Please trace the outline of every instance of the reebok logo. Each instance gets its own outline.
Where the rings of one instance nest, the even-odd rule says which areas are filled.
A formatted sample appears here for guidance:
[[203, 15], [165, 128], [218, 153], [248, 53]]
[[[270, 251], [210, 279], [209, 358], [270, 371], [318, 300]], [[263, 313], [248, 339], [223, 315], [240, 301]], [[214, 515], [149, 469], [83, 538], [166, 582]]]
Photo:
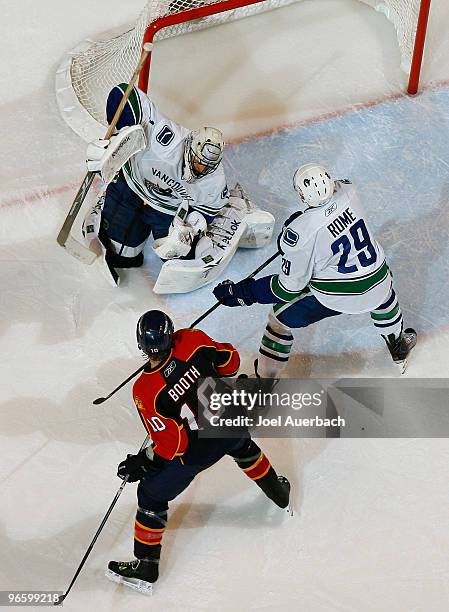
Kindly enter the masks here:
[[330, 214], [336, 210], [337, 206], [337, 205], [335, 202], [325, 210], [325, 215], [326, 217], [330, 215]]
[[115, 151], [113, 152], [111, 157], [114, 159], [119, 152], [120, 152], [124, 145], [125, 145], [129, 142], [130, 138], [130, 136], [128, 135], [121, 141]]
[[171, 361], [169, 365], [164, 369], [164, 377], [169, 377], [171, 373], [175, 370], [176, 366], [176, 365], [175, 361]]

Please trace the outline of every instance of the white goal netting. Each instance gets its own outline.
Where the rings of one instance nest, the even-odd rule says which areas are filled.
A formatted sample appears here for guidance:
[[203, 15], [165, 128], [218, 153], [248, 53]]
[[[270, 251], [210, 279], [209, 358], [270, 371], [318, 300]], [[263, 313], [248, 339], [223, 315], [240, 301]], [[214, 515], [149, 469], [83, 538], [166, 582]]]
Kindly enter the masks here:
[[[58, 70], [56, 78], [56, 88], [58, 104], [65, 121], [86, 141], [104, 134], [105, 117], [104, 107], [108, 91], [119, 82], [126, 82], [131, 76], [140, 57], [143, 37], [149, 24], [160, 18], [207, 5], [217, 4], [218, 0], [149, 0], [137, 20], [134, 26], [121, 33], [111, 34], [101, 40], [82, 43], [70, 53]], [[360, 0], [364, 3], [385, 14], [395, 27], [402, 58], [402, 66], [405, 71], [409, 71], [413, 51], [420, 0]], [[164, 28], [156, 34], [155, 40], [178, 35], [231, 21], [288, 5], [299, 0], [266, 0], [261, 2], [215, 14]]]

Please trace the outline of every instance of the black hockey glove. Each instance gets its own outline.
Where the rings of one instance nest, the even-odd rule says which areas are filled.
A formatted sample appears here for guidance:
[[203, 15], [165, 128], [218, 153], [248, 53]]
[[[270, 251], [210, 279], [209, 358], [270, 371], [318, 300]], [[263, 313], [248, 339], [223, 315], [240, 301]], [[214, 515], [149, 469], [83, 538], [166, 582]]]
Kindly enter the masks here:
[[257, 302], [256, 297], [253, 292], [253, 286], [256, 281], [252, 279], [245, 279], [237, 283], [234, 283], [228, 280], [224, 281], [215, 287], [213, 291], [215, 297], [223, 305], [231, 307], [242, 306], [249, 306]]
[[126, 459], [119, 464], [117, 472], [117, 476], [123, 480], [128, 476], [128, 482], [135, 482], [140, 480], [149, 473], [158, 471], [162, 466], [164, 462], [164, 459], [155, 455], [151, 460], [147, 455], [146, 449], [144, 449], [135, 455], [128, 454]]

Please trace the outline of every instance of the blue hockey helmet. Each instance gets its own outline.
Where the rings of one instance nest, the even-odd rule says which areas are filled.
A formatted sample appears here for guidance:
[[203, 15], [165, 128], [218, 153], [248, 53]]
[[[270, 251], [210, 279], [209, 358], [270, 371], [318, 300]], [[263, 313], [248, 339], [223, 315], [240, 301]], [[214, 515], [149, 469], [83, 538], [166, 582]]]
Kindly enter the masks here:
[[149, 356], [157, 357], [162, 356], [170, 351], [172, 345], [174, 330], [174, 326], [172, 321], [168, 315], [161, 311], [157, 310], [150, 310], [141, 316], [137, 324], [136, 334], [138, 347]]

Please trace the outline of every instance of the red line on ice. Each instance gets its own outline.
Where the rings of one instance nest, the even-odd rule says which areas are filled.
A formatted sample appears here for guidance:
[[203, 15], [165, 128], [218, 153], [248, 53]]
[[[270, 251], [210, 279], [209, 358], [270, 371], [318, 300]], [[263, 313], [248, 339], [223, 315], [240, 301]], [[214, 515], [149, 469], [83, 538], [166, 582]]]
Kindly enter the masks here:
[[[352, 104], [347, 107], [342, 108], [297, 122], [289, 123], [241, 138], [228, 141], [230, 145], [235, 145], [275, 134], [290, 129], [294, 129], [302, 126], [343, 116], [350, 113], [376, 106], [385, 102], [397, 100], [408, 95], [404, 92], [398, 92], [365, 102]], [[82, 177], [79, 182], [69, 184], [46, 190], [38, 190], [10, 200], [0, 201], [0, 205], [4, 207], [35, 202], [45, 197], [50, 197], [73, 190], [77, 189], [81, 183]], [[427, 91], [433, 91], [449, 85], [449, 80], [442, 80], [422, 87], [420, 93]]]
[[[28, 192], [21, 196], [7, 200], [0, 201], [1, 208], [5, 208], [11, 206], [23, 204], [29, 204], [41, 200], [46, 197], [50, 197], [73, 190], [75, 190], [81, 185], [81, 178], [79, 183], [72, 183], [50, 189], [38, 189]], [[75, 191], [72, 195], [75, 196]]]

